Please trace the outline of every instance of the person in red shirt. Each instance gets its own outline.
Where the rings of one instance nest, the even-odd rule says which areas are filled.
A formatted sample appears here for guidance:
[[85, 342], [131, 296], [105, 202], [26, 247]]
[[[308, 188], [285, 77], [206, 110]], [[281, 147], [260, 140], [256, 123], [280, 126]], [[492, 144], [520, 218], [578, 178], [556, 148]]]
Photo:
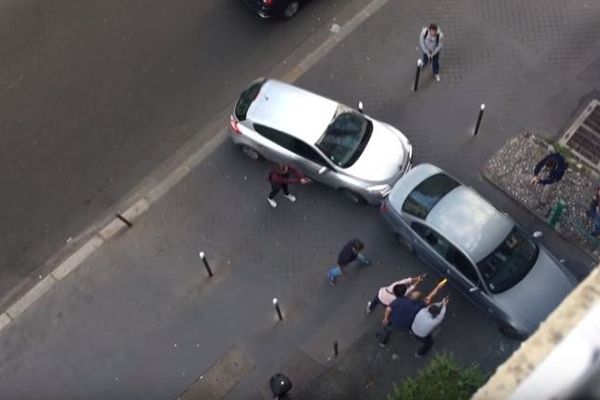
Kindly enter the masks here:
[[269, 172], [268, 180], [271, 185], [271, 191], [268, 196], [267, 199], [271, 207], [275, 208], [277, 204], [274, 198], [280, 190], [283, 190], [285, 197], [292, 202], [296, 201], [296, 197], [289, 193], [288, 184], [295, 184], [299, 183], [304, 184], [308, 183], [309, 179], [304, 176], [299, 170], [291, 166], [284, 164], [279, 164]]

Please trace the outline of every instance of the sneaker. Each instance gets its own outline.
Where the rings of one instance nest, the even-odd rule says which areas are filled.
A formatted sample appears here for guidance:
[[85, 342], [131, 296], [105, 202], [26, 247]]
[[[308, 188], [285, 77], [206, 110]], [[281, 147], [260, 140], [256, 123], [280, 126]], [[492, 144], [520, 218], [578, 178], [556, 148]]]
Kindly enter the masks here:
[[440, 82], [441, 79], [439, 74], [435, 74], [434, 76], [434, 80], [437, 82]]
[[366, 313], [367, 315], [371, 314], [372, 310], [371, 308], [371, 304], [372, 304], [370, 300], [367, 304]]
[[277, 204], [275, 200], [270, 198], [267, 198], [268, 201], [271, 207], [273, 208], [277, 207]]
[[329, 278], [328, 276], [328, 281], [331, 286], [335, 286], [336, 284], [335, 278]]
[[287, 195], [283, 195], [291, 201], [291, 202], [295, 202], [296, 200], [295, 196], [291, 195], [293, 194], [289, 194]]

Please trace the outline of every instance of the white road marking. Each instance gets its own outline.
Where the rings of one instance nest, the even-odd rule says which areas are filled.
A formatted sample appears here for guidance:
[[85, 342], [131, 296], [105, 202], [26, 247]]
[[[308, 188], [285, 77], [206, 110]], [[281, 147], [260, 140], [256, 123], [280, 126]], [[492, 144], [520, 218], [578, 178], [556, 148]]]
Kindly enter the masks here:
[[66, 277], [70, 273], [80, 266], [84, 260], [103, 244], [104, 240], [98, 236], [94, 236], [89, 240], [56, 268], [55, 268], [51, 274], [56, 280], [60, 280]]
[[41, 297], [51, 288], [52, 288], [57, 281], [53, 276], [50, 275], [40, 281], [22, 297], [9, 307], [6, 313], [6, 315], [12, 319], [17, 318], [20, 314], [26, 310], [36, 301]]

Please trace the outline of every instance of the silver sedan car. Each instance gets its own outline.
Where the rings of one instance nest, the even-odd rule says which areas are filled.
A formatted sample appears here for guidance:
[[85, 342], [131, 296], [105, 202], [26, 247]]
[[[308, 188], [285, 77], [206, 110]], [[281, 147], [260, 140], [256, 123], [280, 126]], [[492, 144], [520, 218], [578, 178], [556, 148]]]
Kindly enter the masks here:
[[259, 79], [253, 83], [240, 95], [230, 119], [231, 139], [241, 147], [244, 153], [253, 159], [266, 158], [273, 161], [293, 164], [311, 178], [324, 184], [340, 190], [356, 203], [366, 202], [377, 205], [389, 192], [392, 186], [411, 166], [412, 148], [406, 137], [395, 128], [344, 105], [294, 86], [274, 80]]
[[501, 329], [507, 336], [523, 338], [535, 331], [538, 326], [575, 286], [576, 282], [570, 273], [544, 248], [531, 239], [508, 215], [499, 211], [473, 190], [454, 179], [437, 167], [430, 164], [419, 164], [400, 179], [380, 207], [381, 214], [396, 234], [399, 242], [408, 250], [424, 260], [440, 275], [446, 277], [458, 290], [501, 323]]

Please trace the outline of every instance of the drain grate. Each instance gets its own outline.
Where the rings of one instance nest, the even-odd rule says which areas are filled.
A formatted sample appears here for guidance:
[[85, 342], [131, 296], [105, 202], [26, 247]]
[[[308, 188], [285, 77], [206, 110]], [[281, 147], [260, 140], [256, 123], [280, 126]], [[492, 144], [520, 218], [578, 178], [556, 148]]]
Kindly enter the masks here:
[[589, 104], [566, 132], [560, 142], [564, 146], [580, 157], [584, 161], [600, 172], [600, 101], [596, 100], [592, 100]]

